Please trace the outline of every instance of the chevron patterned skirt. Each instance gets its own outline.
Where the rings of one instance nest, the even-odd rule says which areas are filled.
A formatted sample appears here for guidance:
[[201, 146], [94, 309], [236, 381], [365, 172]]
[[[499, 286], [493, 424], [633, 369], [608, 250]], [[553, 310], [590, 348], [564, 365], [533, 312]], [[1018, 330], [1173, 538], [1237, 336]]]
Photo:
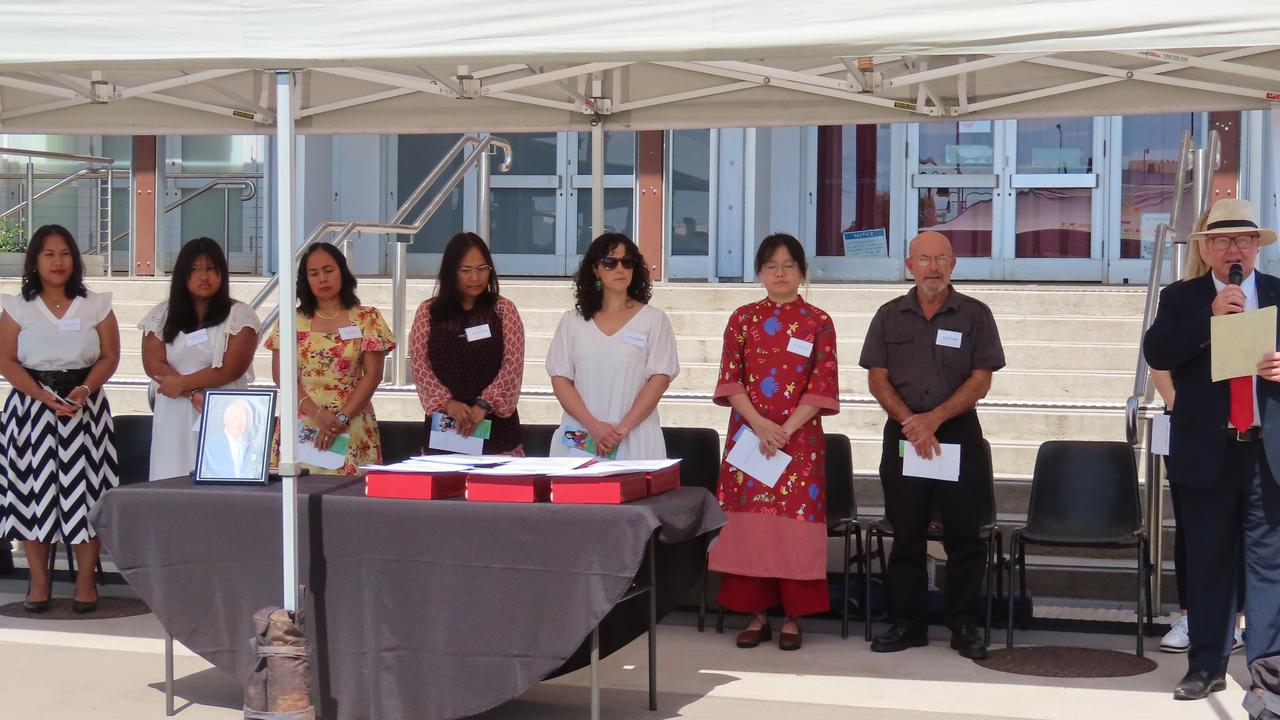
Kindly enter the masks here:
[[10, 392], [0, 413], [0, 538], [48, 543], [61, 539], [73, 543], [86, 542], [96, 536], [88, 521], [89, 512], [104, 492], [118, 484], [117, 461], [109, 403], [101, 389], [90, 396], [86, 405], [73, 417], [59, 417], [43, 403], [15, 390]]

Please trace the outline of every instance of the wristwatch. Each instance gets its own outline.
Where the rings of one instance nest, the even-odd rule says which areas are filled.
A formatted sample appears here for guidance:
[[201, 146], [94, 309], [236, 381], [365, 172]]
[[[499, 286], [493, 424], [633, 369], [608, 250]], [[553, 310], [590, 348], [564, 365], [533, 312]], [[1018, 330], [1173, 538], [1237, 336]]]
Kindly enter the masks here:
[[335, 417], [344, 425], [349, 425], [349, 416], [345, 413], [340, 411], [335, 413]]
[[492, 413], [492, 405], [487, 401], [483, 399], [478, 399], [473, 403], [476, 407], [480, 407], [487, 414]]

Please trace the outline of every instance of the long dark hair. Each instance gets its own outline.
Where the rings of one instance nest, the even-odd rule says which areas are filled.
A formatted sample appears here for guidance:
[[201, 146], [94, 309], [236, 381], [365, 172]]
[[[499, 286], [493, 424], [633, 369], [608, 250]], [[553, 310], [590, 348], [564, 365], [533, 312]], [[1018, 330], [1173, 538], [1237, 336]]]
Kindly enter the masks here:
[[783, 233], [775, 233], [764, 238], [757, 251], [755, 259], [755, 268], [758, 276], [764, 265], [769, 261], [779, 248], [785, 248], [792, 259], [796, 264], [802, 278], [807, 278], [807, 262], [803, 246], [794, 236]]
[[603, 289], [595, 287], [597, 279], [592, 270], [598, 262], [609, 256], [613, 249], [621, 245], [625, 251], [625, 257], [633, 259], [635, 263], [631, 282], [627, 289], [627, 296], [643, 304], [648, 304], [652, 295], [652, 284], [644, 259], [635, 243], [626, 235], [619, 233], [604, 233], [595, 239], [588, 248], [574, 277], [575, 287], [576, 308], [583, 318], [589, 320], [601, 309], [603, 301]]
[[55, 224], [48, 224], [40, 227], [34, 232], [25, 255], [23, 273], [21, 284], [21, 294], [24, 300], [30, 301], [37, 297], [44, 288], [37, 270], [37, 260], [48, 238], [55, 235], [63, 238], [69, 250], [72, 260], [71, 274], [64, 287], [64, 293], [69, 300], [79, 297], [86, 297], [88, 292], [84, 282], [84, 269], [80, 251], [72, 235], [65, 227]]
[[342, 282], [339, 298], [345, 308], [349, 309], [361, 304], [355, 292], [357, 281], [349, 268], [345, 257], [337, 247], [328, 242], [316, 242], [307, 248], [300, 259], [298, 267], [296, 289], [299, 310], [308, 318], [314, 317], [318, 302], [308, 283], [307, 266], [309, 256], [318, 251], [323, 251], [329, 254], [339, 269]]
[[461, 232], [453, 236], [444, 249], [437, 278], [436, 297], [430, 309], [430, 317], [439, 323], [459, 318], [464, 312], [460, 297], [458, 278], [458, 270], [465, 255], [473, 248], [479, 250], [485, 262], [490, 268], [488, 287], [476, 300], [473, 310], [486, 310], [494, 307], [499, 296], [499, 279], [490, 250], [484, 240], [475, 233]]
[[[200, 237], [188, 241], [181, 249], [173, 266], [166, 318], [162, 331], [162, 341], [167, 344], [173, 342], [180, 332], [192, 332], [201, 328], [213, 327], [222, 323], [229, 315], [232, 304], [229, 291], [228, 274], [228, 263], [220, 245], [209, 237]], [[198, 318], [195, 303], [188, 289], [188, 283], [196, 262], [202, 256], [212, 264], [220, 279], [219, 288], [209, 302], [203, 322]]]

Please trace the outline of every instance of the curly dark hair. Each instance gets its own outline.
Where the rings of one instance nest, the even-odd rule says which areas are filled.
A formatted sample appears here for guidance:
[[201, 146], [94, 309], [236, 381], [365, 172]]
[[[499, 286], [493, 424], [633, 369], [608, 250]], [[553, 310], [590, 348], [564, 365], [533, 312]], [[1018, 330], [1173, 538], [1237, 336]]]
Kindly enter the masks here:
[[[161, 335], [164, 343], [172, 343], [180, 332], [193, 332], [201, 328], [215, 327], [226, 320], [231, 310], [232, 302], [229, 291], [228, 263], [221, 247], [217, 242], [207, 237], [199, 237], [187, 242], [181, 249], [173, 266], [166, 319]], [[198, 319], [196, 308], [187, 286], [195, 264], [200, 257], [206, 258], [214, 267], [220, 278], [220, 288], [209, 302], [203, 324]]]
[[314, 317], [318, 302], [310, 287], [307, 271], [308, 258], [317, 251], [324, 251], [332, 258], [339, 271], [342, 282], [338, 297], [344, 308], [349, 309], [359, 305], [360, 301], [356, 293], [357, 280], [349, 268], [345, 257], [337, 247], [327, 242], [317, 242], [307, 247], [299, 261], [296, 285], [296, 293], [298, 301], [298, 309], [308, 318]]
[[652, 296], [652, 283], [643, 257], [635, 243], [626, 235], [619, 233], [604, 233], [596, 238], [588, 248], [574, 277], [575, 289], [576, 309], [584, 319], [589, 320], [601, 309], [603, 301], [603, 289], [595, 287], [597, 279], [593, 272], [594, 267], [617, 247], [622, 246], [625, 251], [625, 257], [635, 260], [631, 282], [627, 289], [627, 296], [643, 304], [648, 304]]
[[64, 287], [64, 293], [69, 301], [77, 297], [86, 297], [88, 292], [84, 282], [84, 268], [80, 250], [73, 236], [65, 227], [55, 224], [47, 224], [38, 228], [33, 234], [26, 253], [20, 291], [23, 299], [29, 301], [38, 296], [43, 289], [43, 285], [37, 271], [37, 260], [50, 236], [61, 236], [68, 247], [72, 261], [71, 272]]

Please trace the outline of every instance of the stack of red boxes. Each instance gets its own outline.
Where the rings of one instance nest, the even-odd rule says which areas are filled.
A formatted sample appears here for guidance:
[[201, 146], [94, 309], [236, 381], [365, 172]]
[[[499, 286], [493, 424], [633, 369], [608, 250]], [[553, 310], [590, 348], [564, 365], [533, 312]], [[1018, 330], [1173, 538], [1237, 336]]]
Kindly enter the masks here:
[[466, 488], [466, 474], [462, 472], [428, 473], [371, 471], [365, 475], [366, 496], [370, 497], [408, 499], [441, 499], [464, 496]]

